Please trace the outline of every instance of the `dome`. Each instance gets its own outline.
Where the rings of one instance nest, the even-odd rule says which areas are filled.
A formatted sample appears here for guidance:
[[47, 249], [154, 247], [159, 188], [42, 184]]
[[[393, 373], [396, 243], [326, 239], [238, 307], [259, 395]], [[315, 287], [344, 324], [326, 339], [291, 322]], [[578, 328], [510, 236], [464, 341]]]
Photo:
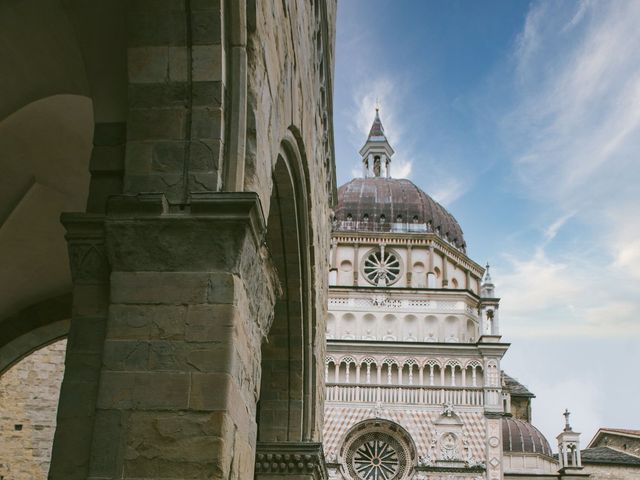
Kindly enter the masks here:
[[551, 457], [552, 453], [549, 443], [542, 433], [535, 427], [531, 424], [523, 420], [510, 417], [502, 417], [502, 424], [503, 453], [534, 453], [544, 455]]
[[356, 178], [338, 188], [338, 200], [335, 210], [335, 228], [339, 230], [379, 231], [436, 232], [456, 247], [464, 250], [465, 244], [462, 230], [455, 218], [443, 207], [409, 180], [377, 177]]

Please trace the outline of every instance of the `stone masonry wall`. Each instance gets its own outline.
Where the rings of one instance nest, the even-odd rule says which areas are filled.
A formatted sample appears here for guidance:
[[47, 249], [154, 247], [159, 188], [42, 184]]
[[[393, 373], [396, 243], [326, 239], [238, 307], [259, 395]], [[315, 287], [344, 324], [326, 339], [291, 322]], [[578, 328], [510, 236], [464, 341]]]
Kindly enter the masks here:
[[583, 473], [587, 473], [591, 475], [590, 480], [634, 480], [640, 478], [640, 468], [636, 467], [609, 465], [586, 465], [583, 470]]
[[597, 444], [592, 447], [608, 447], [631, 454], [636, 456], [640, 456], [640, 440], [625, 436], [612, 434], [605, 434]]
[[46, 480], [50, 461], [51, 449], [56, 422], [56, 415], [60, 386], [64, 370], [66, 340], [60, 340], [35, 352], [19, 362], [0, 377], [0, 480]]

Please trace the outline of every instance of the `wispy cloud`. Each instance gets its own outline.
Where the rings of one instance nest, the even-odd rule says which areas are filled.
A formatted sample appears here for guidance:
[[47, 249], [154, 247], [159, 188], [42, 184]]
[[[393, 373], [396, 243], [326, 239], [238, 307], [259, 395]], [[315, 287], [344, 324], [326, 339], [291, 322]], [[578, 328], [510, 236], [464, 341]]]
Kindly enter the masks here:
[[[636, 221], [640, 204], [637, 186], [640, 181], [640, 72], [640, 2], [588, 2], [571, 3], [535, 2], [513, 49], [515, 104], [505, 117], [503, 132], [513, 153], [513, 173], [521, 192], [543, 207], [553, 219], [541, 226], [541, 240], [534, 254], [513, 250], [505, 259], [505, 311], [520, 319], [519, 324], [527, 334], [623, 335], [631, 329], [639, 333], [634, 313], [640, 306], [640, 222]], [[559, 247], [553, 243], [568, 220], [579, 222], [588, 237]], [[580, 251], [579, 241], [591, 243], [589, 250]]]

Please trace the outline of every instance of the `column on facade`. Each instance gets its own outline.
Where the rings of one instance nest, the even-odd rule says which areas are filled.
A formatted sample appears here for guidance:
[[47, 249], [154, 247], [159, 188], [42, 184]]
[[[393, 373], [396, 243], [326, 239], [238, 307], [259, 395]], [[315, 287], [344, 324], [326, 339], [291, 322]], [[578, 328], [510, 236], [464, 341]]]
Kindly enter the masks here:
[[359, 272], [358, 262], [359, 258], [359, 244], [355, 241], [353, 248], [354, 253], [353, 256], [353, 285], [357, 287], [359, 280], [358, 272]]
[[464, 387], [468, 386], [466, 384], [466, 368], [461, 368], [461, 378], [462, 386]]
[[407, 247], [406, 278], [407, 287], [412, 287], [412, 268], [413, 264], [412, 259], [412, 245], [408, 243]]
[[357, 363], [355, 369], [356, 367], [356, 383], [359, 384], [360, 382], [360, 370], [361, 366], [360, 363]]
[[443, 259], [442, 280], [442, 286], [443, 288], [447, 288], [449, 283], [449, 270], [448, 266], [449, 264], [447, 256], [443, 251]]
[[424, 372], [424, 367], [423, 365], [419, 365], [419, 385], [422, 386], [424, 385], [424, 376], [423, 378]]
[[382, 364], [377, 364], [377, 384], [380, 385], [381, 383], [381, 378]]

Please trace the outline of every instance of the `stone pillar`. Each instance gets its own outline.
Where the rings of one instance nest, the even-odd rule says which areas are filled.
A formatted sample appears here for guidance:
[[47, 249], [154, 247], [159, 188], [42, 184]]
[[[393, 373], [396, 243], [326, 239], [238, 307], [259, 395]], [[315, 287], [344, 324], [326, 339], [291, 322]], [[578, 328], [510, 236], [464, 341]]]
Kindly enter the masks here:
[[[56, 436], [51, 479], [87, 478], [96, 480], [109, 478], [136, 479], [181, 478], [242, 479], [253, 477], [256, 451], [256, 408], [260, 385], [261, 342], [269, 328], [278, 287], [274, 269], [262, 241], [265, 226], [257, 196], [252, 193], [192, 195], [190, 211], [170, 211], [163, 194], [115, 197], [111, 201], [104, 222], [105, 243], [111, 270], [107, 326], [102, 355], [94, 354], [101, 377], [98, 395], [80, 401], [63, 393], [60, 404], [61, 429]], [[65, 413], [81, 407], [96, 418], [93, 436], [64, 428]], [[68, 445], [90, 452], [89, 476], [69, 467], [64, 470], [65, 462], [75, 463]], [[85, 374], [86, 364], [67, 363], [66, 382]]]
[[354, 245], [353, 269], [353, 284], [354, 286], [358, 286], [358, 282], [359, 262], [359, 244], [356, 242]]
[[412, 257], [412, 246], [410, 243], [407, 247], [407, 264], [406, 277], [407, 287], [411, 288], [412, 286], [413, 288], [412, 281], [412, 270], [413, 266]]
[[87, 214], [64, 214], [61, 219], [67, 231], [66, 235], [73, 283], [73, 298], [72, 315], [65, 359], [65, 371], [61, 389], [49, 476], [50, 480], [83, 480], [87, 478], [89, 467], [94, 426], [97, 419], [95, 408], [97, 397], [109, 300], [109, 267], [106, 256], [104, 238], [104, 216]]

